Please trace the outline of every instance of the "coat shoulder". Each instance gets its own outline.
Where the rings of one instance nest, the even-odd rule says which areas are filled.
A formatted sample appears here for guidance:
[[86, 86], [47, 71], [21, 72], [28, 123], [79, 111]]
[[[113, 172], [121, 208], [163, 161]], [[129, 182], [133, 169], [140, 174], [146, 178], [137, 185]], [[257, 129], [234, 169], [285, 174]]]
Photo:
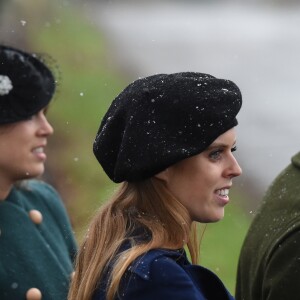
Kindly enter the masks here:
[[26, 199], [27, 204], [34, 207], [39, 210], [40, 210], [45, 214], [50, 214], [55, 218], [58, 223], [65, 222], [68, 218], [65, 206], [59, 194], [54, 187], [43, 181], [35, 180], [30, 180], [25, 188], [19, 191], [24, 197], [23, 202]]
[[300, 152], [298, 152], [298, 153], [294, 155], [291, 159], [293, 165], [299, 168], [300, 168]]
[[126, 300], [137, 300], [141, 299], [146, 300], [154, 299], [158, 300], [169, 299], [183, 300], [188, 299], [193, 300], [216, 299], [225, 300], [233, 299], [217, 276], [203, 267], [191, 264], [187, 258], [184, 250], [173, 250], [155, 249], [149, 251], [134, 262], [124, 276], [121, 291], [122, 297], [119, 299]]
[[47, 202], [50, 200], [52, 204], [54, 200], [56, 202], [61, 202], [61, 199], [58, 193], [55, 189], [54, 187], [43, 181], [34, 180], [30, 180], [27, 185], [24, 189], [24, 192], [32, 194], [39, 198], [39, 200], [42, 199]]
[[153, 280], [153, 277], [159, 275], [161, 276], [174, 271], [174, 268], [180, 270], [183, 268], [179, 267], [185, 264], [191, 264], [187, 260], [186, 255], [183, 249], [181, 250], [170, 250], [158, 249], [154, 249], [149, 251], [137, 259], [132, 265], [129, 269], [129, 271], [137, 275], [145, 280]]

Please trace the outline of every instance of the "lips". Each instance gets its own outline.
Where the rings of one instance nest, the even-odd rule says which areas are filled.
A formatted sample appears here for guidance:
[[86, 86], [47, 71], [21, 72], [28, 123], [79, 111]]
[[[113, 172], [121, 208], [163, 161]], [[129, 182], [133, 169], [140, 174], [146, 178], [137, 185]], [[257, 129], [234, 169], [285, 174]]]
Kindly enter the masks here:
[[41, 145], [41, 146], [36, 147], [32, 149], [32, 153], [40, 160], [45, 161], [46, 159], [46, 154], [44, 152], [45, 145]]
[[229, 200], [229, 191], [230, 187], [224, 187], [220, 189], [217, 189], [215, 192], [216, 196], [217, 195], [216, 199], [218, 204], [222, 206], [226, 206], [224, 205], [228, 204]]

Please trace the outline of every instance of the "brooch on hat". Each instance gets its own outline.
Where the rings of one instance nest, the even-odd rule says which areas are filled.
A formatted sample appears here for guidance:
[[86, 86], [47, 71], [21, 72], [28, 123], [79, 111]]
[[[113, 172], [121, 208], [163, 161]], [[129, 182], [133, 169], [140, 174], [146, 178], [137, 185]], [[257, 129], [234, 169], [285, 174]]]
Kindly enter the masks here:
[[9, 93], [12, 89], [13, 88], [12, 83], [8, 76], [4, 75], [0, 75], [0, 96], [3, 96], [9, 94]]

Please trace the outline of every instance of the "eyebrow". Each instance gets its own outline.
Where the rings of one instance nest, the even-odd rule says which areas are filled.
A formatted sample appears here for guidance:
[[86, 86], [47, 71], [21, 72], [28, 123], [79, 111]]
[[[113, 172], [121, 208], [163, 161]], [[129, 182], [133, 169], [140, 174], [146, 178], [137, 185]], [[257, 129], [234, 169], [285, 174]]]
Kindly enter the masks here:
[[223, 148], [230, 147], [230, 148], [236, 144], [236, 139], [233, 144], [231, 146], [227, 144], [221, 143], [213, 143], [209, 146], [208, 146], [206, 150], [209, 150], [215, 148], [221, 148], [219, 147]]

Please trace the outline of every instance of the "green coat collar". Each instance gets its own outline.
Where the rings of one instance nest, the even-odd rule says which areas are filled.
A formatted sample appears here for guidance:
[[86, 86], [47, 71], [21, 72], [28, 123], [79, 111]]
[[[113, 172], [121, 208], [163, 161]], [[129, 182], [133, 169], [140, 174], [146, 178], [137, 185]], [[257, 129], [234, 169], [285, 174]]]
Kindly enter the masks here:
[[291, 160], [293, 165], [297, 167], [298, 168], [300, 168], [300, 152], [299, 152], [293, 156]]

